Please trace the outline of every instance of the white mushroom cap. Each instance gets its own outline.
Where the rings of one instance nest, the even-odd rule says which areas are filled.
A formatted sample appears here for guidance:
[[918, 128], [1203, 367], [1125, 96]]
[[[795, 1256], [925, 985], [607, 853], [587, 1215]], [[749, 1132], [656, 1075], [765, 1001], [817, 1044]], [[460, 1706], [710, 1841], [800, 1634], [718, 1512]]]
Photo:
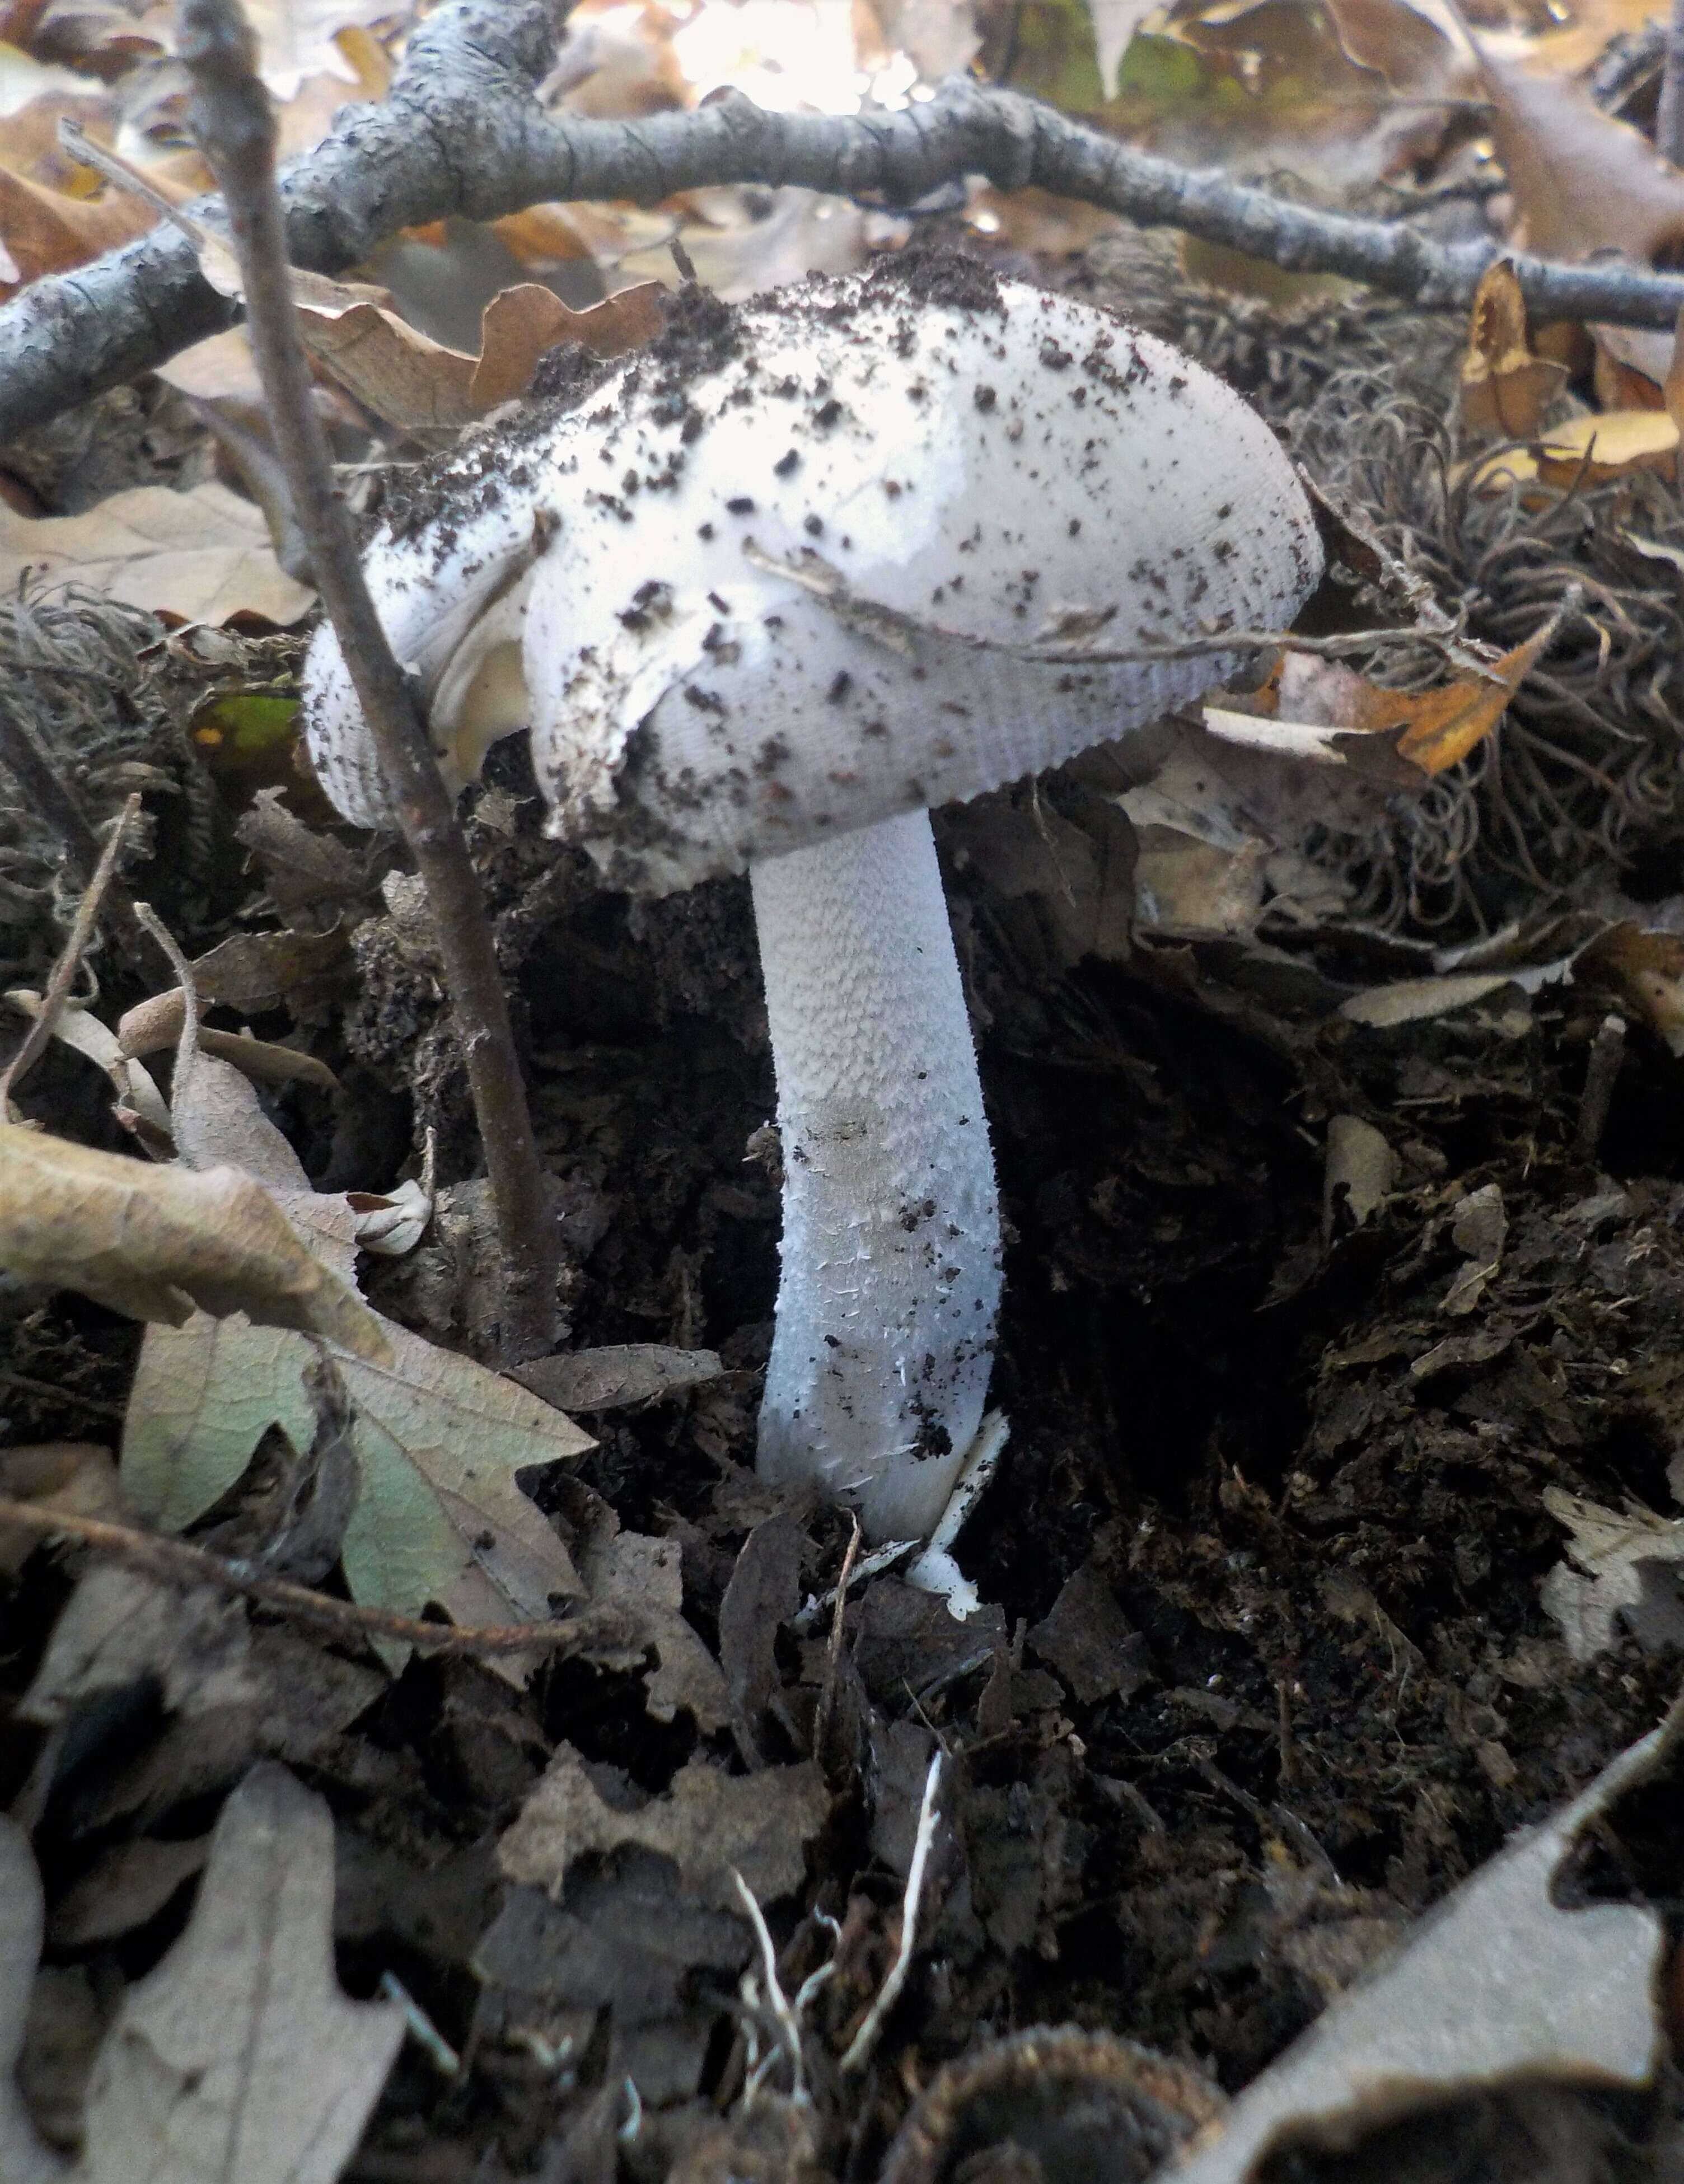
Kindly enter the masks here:
[[[561, 838], [588, 846], [614, 885], [663, 893], [910, 810], [976, 795], [1154, 718], [1221, 677], [1224, 656], [1102, 663], [1029, 660], [1003, 649], [1081, 628], [1112, 650], [1286, 622], [1319, 577], [1322, 554], [1308, 501], [1269, 428], [1220, 382], [1174, 350], [1086, 305], [995, 276], [966, 260], [919, 259], [778, 292], [733, 312], [706, 301], [571, 411], [483, 441], [437, 482], [436, 514], [408, 536], [376, 541], [368, 573], [398, 652], [419, 670], [453, 778], [466, 777], [488, 742], [530, 710], [535, 765]], [[373, 758], [331, 634], [320, 636], [308, 671], [309, 743], [326, 788], [347, 814], [368, 822], [384, 810]], [[924, 627], [873, 627], [873, 605]]]

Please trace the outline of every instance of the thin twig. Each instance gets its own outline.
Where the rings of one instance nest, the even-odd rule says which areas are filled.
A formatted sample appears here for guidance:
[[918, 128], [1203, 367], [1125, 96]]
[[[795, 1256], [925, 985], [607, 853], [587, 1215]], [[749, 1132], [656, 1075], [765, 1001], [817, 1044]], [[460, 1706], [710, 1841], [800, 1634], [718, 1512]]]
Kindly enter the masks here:
[[[1123, 214], [1139, 226], [1174, 228], [1295, 270], [1341, 274], [1425, 309], [1464, 309], [1502, 246], [1494, 237], [1442, 244], [1408, 223], [1340, 214], [1290, 202], [1213, 170], [1192, 170], [1118, 142], [1024, 95], [955, 78], [901, 112], [838, 116], [767, 112], [729, 92], [695, 110], [605, 120], [549, 114], [534, 97], [571, 0], [448, 0], [416, 31], [385, 103], [346, 109], [325, 142], [289, 168], [283, 187], [293, 262], [325, 274], [344, 271], [396, 230], [460, 213], [485, 221], [547, 199], [651, 203], [708, 184], [793, 185], [892, 209], [907, 207], [971, 175], [1009, 192], [1032, 187]], [[234, 320], [234, 306], [202, 279], [192, 246], [167, 224], [116, 253], [33, 284], [0, 313], [0, 442], [149, 368]], [[1534, 318], [1591, 320], [1670, 330], [1684, 302], [1684, 277], [1613, 262], [1564, 265], [1514, 254], [1520, 288]], [[215, 228], [224, 215], [214, 200], [198, 200], [185, 214]]]
[[66, 1511], [0, 1497], [0, 1527], [16, 1525], [43, 1539], [64, 1537], [166, 1583], [207, 1584], [358, 1641], [383, 1639], [443, 1654], [503, 1655], [525, 1652], [560, 1653], [636, 1644], [638, 1634], [626, 1614], [612, 1607], [585, 1607], [572, 1618], [522, 1624], [455, 1627], [338, 1600], [291, 1581], [255, 1575], [188, 1543]]
[[868, 2064], [888, 2016], [904, 1988], [916, 1948], [917, 1916], [926, 1869], [937, 1830], [936, 1799], [941, 1777], [943, 1756], [939, 1747], [932, 1758], [926, 1780], [902, 1907], [901, 1937], [896, 1956], [878, 1993], [841, 2061], [839, 2067], [845, 2075], [856, 2074]]
[[141, 795], [132, 793], [113, 824], [98, 863], [78, 905], [67, 939], [56, 961], [42, 1001], [26, 1034], [0, 1079], [0, 1121], [14, 1121], [11, 1095], [47, 1047], [70, 995], [80, 966], [114, 876], [127, 831], [140, 811]]
[[815, 1720], [812, 1741], [812, 1755], [822, 1763], [834, 1706], [845, 1631], [845, 1616], [848, 1590], [862, 1538], [862, 1528], [856, 1513], [835, 1590], [834, 1607], [828, 1645], [825, 1673]]
[[559, 1236], [530, 1119], [504, 983], [478, 879], [410, 690], [393, 657], [367, 589], [349, 517], [337, 491], [289, 293], [285, 225], [274, 179], [275, 124], [269, 97], [256, 72], [256, 44], [237, 0], [180, 0], [177, 50], [194, 83], [193, 126], [204, 155], [222, 185], [244, 288], [250, 339], [265, 389], [270, 420], [315, 579], [380, 759], [389, 797], [436, 920], [447, 988], [464, 1055], [498, 1225], [505, 1279], [499, 1349], [510, 1362], [552, 1347]]

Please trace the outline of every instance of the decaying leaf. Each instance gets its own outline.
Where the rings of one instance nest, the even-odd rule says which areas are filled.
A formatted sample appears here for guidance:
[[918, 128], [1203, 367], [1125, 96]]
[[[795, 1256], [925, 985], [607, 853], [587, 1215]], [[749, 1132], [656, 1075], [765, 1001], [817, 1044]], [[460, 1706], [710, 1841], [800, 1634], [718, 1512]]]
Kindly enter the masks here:
[[284, 802], [280, 788], [261, 788], [236, 825], [236, 837], [258, 862], [267, 893], [283, 918], [328, 921], [368, 891], [371, 883], [363, 863], [337, 838], [307, 826]]
[[[343, 1565], [355, 1598], [412, 1615], [433, 1602], [460, 1622], [480, 1624], [545, 1617], [552, 1595], [576, 1596], [581, 1584], [560, 1537], [514, 1484], [516, 1471], [575, 1456], [593, 1444], [561, 1413], [516, 1384], [356, 1305], [379, 1339], [378, 1355], [335, 1355], [355, 1413], [350, 1435], [360, 1470], [360, 1491], [343, 1537]], [[200, 1315], [150, 1332], [143, 1345], [127, 1412], [121, 1462], [123, 1486], [141, 1513], [173, 1529], [192, 1524], [237, 1481], [266, 1430], [277, 1425], [297, 1451], [311, 1446], [316, 1415], [305, 1377], [313, 1356], [308, 1341], [278, 1327]], [[238, 1164], [242, 1190], [256, 1194], [323, 1281], [331, 1265], [349, 1273], [368, 1208], [312, 1192], [298, 1156], [261, 1111], [249, 1083], [226, 1065], [201, 1054], [177, 1091], [172, 1120], [183, 1161]], [[196, 1185], [203, 1177], [173, 1168], [145, 1172]]]
[[615, 356], [651, 338], [664, 320], [661, 288], [646, 282], [582, 311], [573, 311], [546, 287], [528, 282], [505, 290], [488, 304], [482, 317], [481, 351], [477, 358], [435, 342], [388, 309], [361, 299], [338, 308], [300, 298], [299, 323], [307, 345], [318, 361], [373, 413], [403, 430], [430, 430], [459, 427], [527, 388], [541, 356], [560, 342], [576, 341], [600, 356]]
[[1676, 1708], [1663, 1726], [1620, 1755], [1564, 1811], [1520, 1836], [1473, 1875], [1422, 1924], [1387, 1970], [1350, 1991], [1233, 2103], [1220, 2135], [1176, 2171], [1181, 2184], [1252, 2184], [1270, 2157], [1295, 2144], [1343, 2150], [1400, 2116], [1522, 2081], [1549, 2080], [1636, 2088], [1648, 2085], [1663, 2045], [1653, 1986], [1666, 1936], [1656, 1913], [1632, 1903], [1602, 1902], [1564, 1910], [1554, 1901], [1554, 1883], [1586, 1829], [1658, 1767], [1675, 1747], [1682, 1718]]
[[[96, 1444], [59, 1442], [20, 1446], [0, 1454], [0, 1496], [40, 1507], [97, 1518], [111, 1518], [120, 1513], [121, 1499], [109, 1451]], [[0, 1574], [14, 1577], [40, 1540], [36, 1532], [0, 1523]]]
[[594, 1605], [622, 1607], [636, 1618], [638, 1641], [613, 1664], [630, 1669], [641, 1665], [645, 1650], [653, 1648], [657, 1663], [645, 1680], [644, 1708], [654, 1719], [671, 1723], [680, 1710], [688, 1711], [705, 1734], [724, 1727], [731, 1718], [730, 1700], [722, 1670], [683, 1613], [683, 1553], [678, 1540], [620, 1531], [617, 1518], [605, 1509], [603, 1520], [579, 1546], [579, 1573]]
[[17, 1125], [0, 1123], [0, 1265], [21, 1279], [79, 1290], [117, 1312], [180, 1328], [197, 1306], [208, 1314], [243, 1313], [266, 1328], [298, 1329], [335, 1341], [369, 1360], [390, 1354], [375, 1315], [304, 1246], [271, 1197], [248, 1177], [226, 1167], [197, 1174], [104, 1153]]
[[1529, 448], [1508, 448], [1480, 462], [1472, 474], [1472, 489], [1487, 493], [1536, 481], [1553, 489], [1605, 483], [1635, 471], [1652, 471], [1670, 482], [1676, 472], [1680, 436], [1678, 425], [1664, 410], [1645, 408], [1603, 411], [1568, 420], [1550, 427], [1547, 439]]
[[127, 1989], [97, 2062], [89, 2090], [82, 2175], [87, 2184], [133, 2184], [142, 2176], [248, 2184], [333, 2184], [354, 2150], [404, 2035], [404, 2014], [395, 2003], [350, 2003], [338, 1988], [332, 1962], [333, 1830], [327, 1806], [276, 1764], [261, 1763], [226, 1802], [212, 1836], [209, 1860], [188, 1930], [157, 1969]]
[[19, 287], [49, 274], [68, 270], [150, 230], [159, 216], [151, 207], [113, 189], [92, 200], [37, 182], [0, 164], [0, 300], [7, 299]]
[[633, 1343], [560, 1352], [514, 1369], [513, 1378], [562, 1410], [594, 1412], [622, 1408], [678, 1397], [719, 1378], [725, 1368], [717, 1352], [705, 1350], [679, 1350], [660, 1345]]
[[1330, 1240], [1341, 1217], [1352, 1226], [1361, 1226], [1378, 1210], [1397, 1184], [1398, 1159], [1382, 1131], [1355, 1115], [1340, 1114], [1329, 1118], [1324, 1180], [1323, 1234]]
[[1455, 1274], [1439, 1308], [1448, 1316], [1461, 1317], [1475, 1310], [1500, 1267], [1507, 1234], [1507, 1217], [1500, 1186], [1488, 1184], [1464, 1195], [1457, 1202], [1452, 1225], [1452, 1241], [1465, 1255], [1464, 1266]]
[[1544, 257], [1574, 262], [1604, 251], [1649, 265], [1684, 235], [1684, 174], [1662, 158], [1641, 131], [1603, 110], [1578, 85], [1496, 58], [1483, 43], [1478, 58], [1493, 108], [1493, 136], [1514, 201], [1518, 225], [1511, 238], [1516, 246]]
[[[561, 1413], [464, 1357], [440, 1351], [405, 1329], [382, 1322], [393, 1352], [388, 1368], [339, 1361], [356, 1412], [351, 1435], [361, 1469], [361, 1491], [345, 1535], [342, 1561], [354, 1598], [412, 1615], [434, 1602], [459, 1623], [499, 1623], [549, 1614], [551, 1596], [574, 1596], [583, 1589], [562, 1542], [514, 1483], [516, 1472], [575, 1456], [591, 1443]], [[239, 1477], [265, 1431], [277, 1424], [296, 1446], [307, 1446], [312, 1427], [302, 1377], [309, 1353], [297, 1336], [200, 1317], [178, 1330], [153, 1330], [142, 1350], [125, 1433], [121, 1477], [142, 1513], [176, 1529], [204, 1513]]]
[[1536, 433], [1543, 410], [1561, 391], [1568, 375], [1564, 365], [1536, 356], [1530, 347], [1525, 306], [1511, 260], [1499, 259], [1482, 276], [1470, 310], [1469, 345], [1461, 365], [1459, 397], [1462, 422], [1473, 434], [1525, 440]]
[[27, 571], [47, 583], [75, 582], [149, 612], [187, 621], [220, 623], [237, 616], [251, 616], [285, 627], [297, 622], [313, 604], [315, 593], [285, 573], [276, 560], [262, 512], [212, 479], [181, 493], [152, 485], [112, 495], [81, 515], [28, 519], [0, 503], [0, 591], [14, 592]]
[[[202, 1052], [226, 1061], [254, 1081], [272, 1083], [302, 1082], [331, 1092], [340, 1089], [333, 1072], [317, 1056], [276, 1043], [201, 1027], [198, 1035]], [[174, 1048], [181, 1036], [185, 1017], [185, 1000], [180, 988], [155, 995], [126, 1012], [118, 1025], [117, 1038], [121, 1058], [130, 1061]]]
[[[120, 1106], [128, 1109], [162, 1137], [167, 1138], [170, 1123], [169, 1110], [153, 1079], [140, 1062], [123, 1055], [115, 1034], [89, 1010], [72, 1003], [60, 1011], [53, 1024], [53, 1037], [104, 1070], [116, 1091]], [[40, 1013], [41, 996], [31, 989], [13, 989], [3, 998], [31, 1020]]]
[[1227, 740], [1372, 772], [1383, 754], [1358, 738], [1389, 738], [1389, 753], [1422, 776], [1430, 777], [1458, 764], [1497, 727], [1514, 695], [1553, 639], [1561, 619], [1559, 611], [1529, 639], [1494, 661], [1482, 675], [1461, 677], [1436, 689], [1411, 694], [1382, 688], [1335, 663], [1314, 662], [1318, 677], [1296, 715], [1285, 715], [1289, 700], [1284, 675], [1280, 699], [1283, 716], [1273, 718], [1206, 705], [1204, 720], [1210, 731]]
[[634, 1845], [669, 1858], [678, 1866], [683, 1884], [719, 1909], [736, 1905], [733, 1867], [761, 1903], [772, 1901], [798, 1887], [805, 1874], [804, 1847], [822, 1828], [831, 1803], [821, 1771], [812, 1761], [735, 1777], [698, 1758], [680, 1768], [668, 1792], [632, 1810], [616, 1809], [599, 1794], [578, 1752], [564, 1744], [499, 1845], [499, 1865], [510, 1880], [534, 1884], [559, 1897], [569, 1868], [581, 1857]]
[[1559, 1627], [1573, 1658], [1584, 1663], [1617, 1648], [1625, 1632], [1631, 1632], [1648, 1652], [1684, 1644], [1684, 1598], [1681, 1598], [1681, 1567], [1684, 1565], [1684, 1518], [1669, 1518], [1635, 1504], [1616, 1512], [1553, 1486], [1546, 1486], [1542, 1498], [1550, 1514], [1568, 1531], [1567, 1559], [1547, 1574], [1541, 1591], [1542, 1606]]

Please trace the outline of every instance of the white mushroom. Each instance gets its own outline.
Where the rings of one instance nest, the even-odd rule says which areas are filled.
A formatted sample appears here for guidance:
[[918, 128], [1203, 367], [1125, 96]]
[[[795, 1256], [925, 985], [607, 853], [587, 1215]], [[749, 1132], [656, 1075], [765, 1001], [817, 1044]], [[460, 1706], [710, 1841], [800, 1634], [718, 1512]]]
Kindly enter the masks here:
[[[1309, 506], [1269, 429], [1210, 374], [1098, 311], [951, 259], [922, 257], [778, 292], [734, 312], [692, 292], [670, 332], [565, 413], [543, 412], [438, 473], [430, 507], [371, 549], [368, 573], [393, 644], [427, 688], [441, 757], [463, 779], [492, 738], [526, 718], [556, 835], [588, 848], [611, 885], [655, 894], [749, 868], [767, 989], [785, 1174], [781, 1283], [758, 1458], [769, 1476], [815, 1475], [858, 1509], [869, 1538], [924, 1537], [937, 1518], [982, 1418], [1001, 1289], [999, 1212], [976, 1061], [926, 812], [1051, 766], [1185, 702], [1233, 666], [1232, 655], [1108, 659], [1105, 655], [1287, 621], [1318, 578], [1322, 560]], [[330, 632], [319, 634], [308, 671], [309, 741], [323, 783], [343, 811], [368, 823], [384, 816], [377, 769]]]

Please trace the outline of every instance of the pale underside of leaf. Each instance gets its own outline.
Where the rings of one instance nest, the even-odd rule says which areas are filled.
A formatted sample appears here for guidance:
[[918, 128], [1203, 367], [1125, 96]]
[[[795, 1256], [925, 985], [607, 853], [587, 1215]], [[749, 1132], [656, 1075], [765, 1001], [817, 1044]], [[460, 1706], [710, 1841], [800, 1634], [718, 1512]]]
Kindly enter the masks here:
[[404, 2015], [394, 2003], [350, 2003], [337, 1986], [332, 1953], [334, 1864], [332, 1824], [326, 1805], [276, 1764], [258, 1766], [223, 1806], [190, 1926], [158, 1969], [128, 1989], [96, 2063], [88, 2092], [86, 2148], [79, 2175], [89, 2184], [334, 2184], [354, 2150], [404, 2036]]
[[275, 558], [261, 511], [213, 480], [181, 493], [162, 487], [144, 487], [113, 495], [83, 514], [30, 519], [0, 502], [0, 591], [14, 592], [27, 570], [50, 584], [74, 582], [148, 611], [215, 625], [244, 612], [285, 627], [298, 621], [313, 604], [315, 593], [284, 573]]

